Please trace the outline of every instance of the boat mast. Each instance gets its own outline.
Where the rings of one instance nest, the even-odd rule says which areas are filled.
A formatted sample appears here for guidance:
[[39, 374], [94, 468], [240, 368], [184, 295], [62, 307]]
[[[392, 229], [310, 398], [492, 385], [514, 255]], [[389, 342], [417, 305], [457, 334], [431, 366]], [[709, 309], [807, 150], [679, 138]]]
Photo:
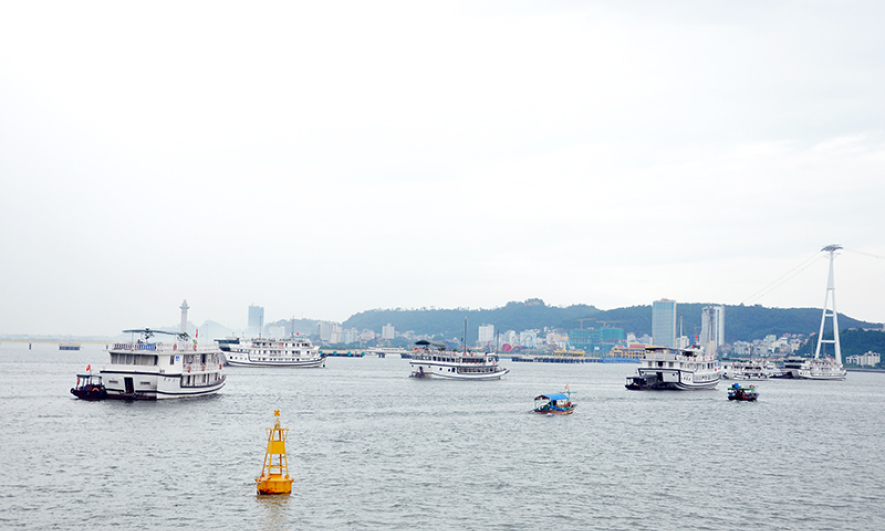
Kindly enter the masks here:
[[465, 353], [467, 352], [467, 327], [468, 321], [467, 317], [465, 317], [464, 324], [464, 333], [462, 341], [462, 352]]
[[[820, 357], [821, 349], [823, 343], [831, 343], [835, 345], [835, 359], [837, 363], [842, 364], [838, 320], [836, 309], [834, 278], [834, 269], [833, 264], [835, 252], [842, 249], [842, 246], [835, 244], [824, 247], [821, 252], [829, 252], [829, 268], [828, 281], [824, 306], [815, 354], [816, 359]], [[833, 340], [824, 340], [823, 335], [825, 323], [828, 316], [832, 318], [832, 324], [834, 336]], [[832, 310], [828, 309], [832, 295]]]

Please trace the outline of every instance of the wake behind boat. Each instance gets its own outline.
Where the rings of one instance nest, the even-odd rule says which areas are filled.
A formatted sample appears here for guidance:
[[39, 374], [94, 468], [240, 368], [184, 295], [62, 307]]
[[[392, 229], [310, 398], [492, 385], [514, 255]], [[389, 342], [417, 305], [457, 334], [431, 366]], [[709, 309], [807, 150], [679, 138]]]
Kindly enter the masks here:
[[459, 380], [497, 380], [511, 371], [498, 364], [498, 356], [491, 353], [449, 350], [444, 343], [421, 340], [416, 343], [410, 364], [412, 371], [410, 376], [417, 378]]
[[308, 338], [300, 336], [283, 339], [226, 339], [219, 342], [226, 362], [232, 366], [273, 367], [306, 368], [323, 367], [325, 360], [318, 347], [314, 346]]
[[653, 346], [648, 346], [636, 376], [631, 376], [627, 378], [626, 388], [630, 390], [691, 390], [714, 389], [720, 380], [721, 372], [718, 360], [715, 356], [705, 356], [702, 351], [695, 349], [681, 349]]

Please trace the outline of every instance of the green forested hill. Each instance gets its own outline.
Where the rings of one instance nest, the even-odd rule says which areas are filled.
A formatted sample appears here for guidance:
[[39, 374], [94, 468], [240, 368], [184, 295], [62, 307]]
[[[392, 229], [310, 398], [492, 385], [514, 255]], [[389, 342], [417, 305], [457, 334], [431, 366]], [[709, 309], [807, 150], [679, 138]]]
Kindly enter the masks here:
[[[869, 351], [885, 354], [885, 331], [856, 329], [854, 330], [844, 329], [840, 319], [840, 342], [842, 358], [844, 362], [848, 356], [861, 355]], [[817, 343], [817, 333], [815, 332], [796, 353], [802, 356], [809, 356], [814, 354]], [[833, 356], [833, 346], [829, 344], [823, 344], [822, 352], [829, 356]], [[824, 339], [833, 339], [833, 333], [824, 333]]]
[[392, 324], [396, 330], [401, 332], [410, 330], [420, 335], [430, 335], [444, 339], [461, 338], [464, 334], [464, 320], [468, 319], [468, 342], [472, 343], [477, 341], [478, 326], [492, 324], [499, 331], [513, 330], [542, 329], [546, 327], [561, 328], [577, 328], [579, 318], [592, 317], [600, 312], [595, 307], [586, 305], [576, 305], [565, 307], [546, 306], [540, 299], [531, 299], [524, 302], [510, 302], [501, 308], [472, 310], [466, 309], [421, 309], [415, 310], [393, 309], [378, 309], [361, 312], [352, 316], [343, 323], [344, 328], [370, 329], [379, 332], [385, 324]]
[[[463, 336], [465, 317], [468, 321], [468, 342], [476, 341], [478, 325], [493, 324], [498, 331], [555, 328], [573, 329], [582, 327], [579, 319], [584, 319], [583, 326], [598, 328], [604, 326], [621, 328], [638, 336], [651, 333], [651, 305], [620, 308], [603, 311], [589, 305], [574, 305], [566, 307], [547, 306], [539, 299], [531, 299], [524, 302], [510, 302], [501, 308], [472, 310], [464, 309], [380, 309], [364, 311], [352, 316], [342, 324], [346, 328], [370, 329], [380, 332], [382, 326], [390, 323], [400, 332], [408, 330], [447, 339]], [[819, 330], [822, 310], [813, 308], [768, 308], [760, 306], [733, 306], [725, 305], [725, 339], [728, 344], [738, 340], [749, 341], [771, 334], [779, 336], [785, 333], [811, 335]], [[700, 332], [702, 308], [713, 304], [705, 303], [678, 303], [677, 308], [678, 319], [677, 324], [686, 335], [693, 337]], [[857, 320], [840, 313], [839, 318], [840, 329], [880, 327], [882, 325]]]

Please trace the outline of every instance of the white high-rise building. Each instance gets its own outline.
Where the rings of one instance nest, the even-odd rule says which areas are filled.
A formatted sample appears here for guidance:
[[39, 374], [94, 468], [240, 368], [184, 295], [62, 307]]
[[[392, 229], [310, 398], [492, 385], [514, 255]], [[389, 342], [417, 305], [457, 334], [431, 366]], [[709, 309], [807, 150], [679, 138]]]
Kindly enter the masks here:
[[264, 313], [264, 308], [258, 306], [250, 305], [248, 309], [248, 326], [247, 330], [249, 335], [253, 336], [259, 336], [263, 333]]
[[657, 346], [672, 348], [676, 347], [676, 319], [677, 315], [676, 311], [677, 305], [676, 301], [667, 299], [662, 299], [653, 302], [652, 311], [652, 335], [654, 343]]
[[382, 327], [382, 340], [391, 340], [395, 338], [395, 327], [389, 323]]
[[333, 323], [324, 321], [319, 323], [318, 324], [318, 334], [321, 341], [331, 341], [332, 337], [333, 329]]
[[185, 299], [180, 307], [181, 311], [180, 333], [185, 334], [187, 331], [187, 312], [189, 308]]
[[706, 353], [710, 355], [718, 355], [718, 349], [724, 342], [724, 306], [711, 306], [702, 308], [702, 319], [700, 345], [704, 348]]
[[495, 329], [494, 325], [481, 325], [478, 330], [478, 344], [481, 346], [485, 346], [491, 343], [495, 340]]

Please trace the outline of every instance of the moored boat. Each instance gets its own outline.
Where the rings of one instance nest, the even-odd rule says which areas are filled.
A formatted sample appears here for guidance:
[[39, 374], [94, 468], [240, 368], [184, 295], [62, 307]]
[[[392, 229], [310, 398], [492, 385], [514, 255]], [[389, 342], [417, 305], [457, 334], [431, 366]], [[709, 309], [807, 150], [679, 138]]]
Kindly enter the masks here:
[[828, 357], [816, 358], [805, 358], [797, 356], [791, 356], [783, 360], [783, 367], [778, 375], [772, 376], [773, 378], [790, 379], [823, 380], [832, 380], [839, 381], [845, 379], [847, 373], [842, 364], [833, 359]]
[[758, 393], [753, 384], [748, 387], [741, 387], [739, 383], [734, 383], [728, 390], [728, 400], [741, 401], [756, 401], [758, 397]]
[[722, 378], [733, 380], [765, 380], [778, 374], [778, 370], [771, 361], [755, 359], [747, 360], [732, 361], [725, 366], [722, 371]]
[[721, 378], [721, 371], [718, 360], [715, 356], [706, 356], [703, 351], [694, 348], [682, 349], [654, 346], [648, 346], [636, 375], [627, 378], [626, 388], [630, 390], [697, 390], [714, 389], [717, 385]]
[[224, 339], [219, 344], [226, 362], [232, 366], [273, 367], [302, 368], [314, 368], [324, 366], [325, 359], [317, 346], [313, 346], [310, 340], [302, 335], [288, 338], [280, 339], [257, 338], [253, 339]]
[[444, 343], [422, 340], [416, 342], [410, 363], [412, 370], [410, 376], [417, 378], [459, 380], [497, 380], [508, 373], [511, 369], [500, 366], [498, 356], [493, 353], [475, 352], [468, 350], [449, 350]]

